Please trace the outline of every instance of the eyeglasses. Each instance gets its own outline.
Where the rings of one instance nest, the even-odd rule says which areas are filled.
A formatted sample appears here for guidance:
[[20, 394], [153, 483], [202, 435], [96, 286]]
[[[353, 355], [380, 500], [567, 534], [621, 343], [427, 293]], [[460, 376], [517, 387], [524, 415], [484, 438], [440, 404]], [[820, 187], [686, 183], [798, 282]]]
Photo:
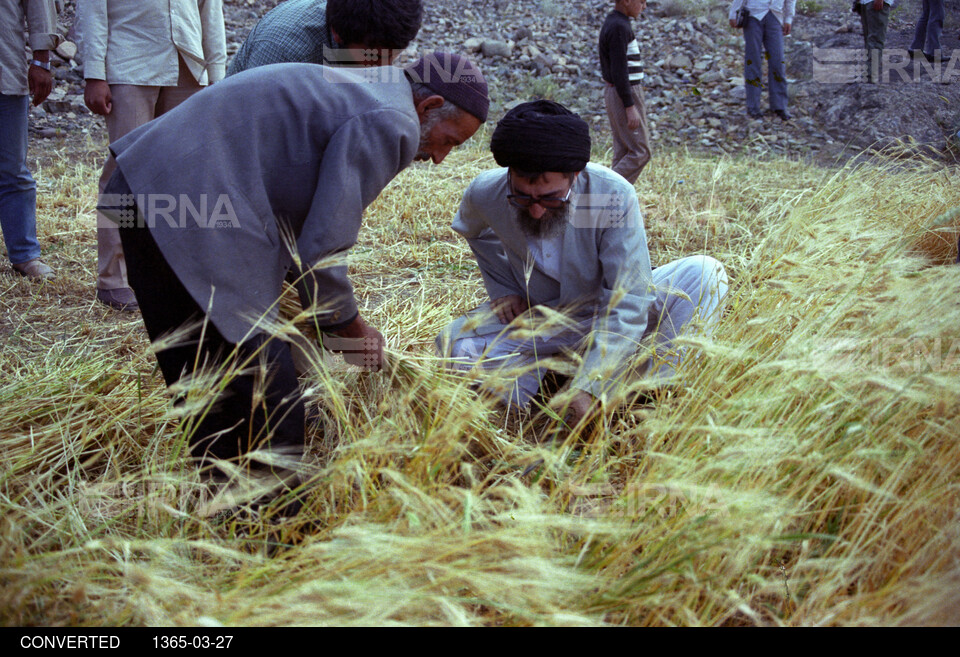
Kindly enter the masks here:
[[[572, 190], [572, 185], [564, 197], [538, 197], [515, 193], [508, 194], [507, 197], [509, 203], [518, 208], [525, 209], [530, 207], [536, 203], [547, 209], [557, 209], [568, 203]], [[511, 180], [511, 191], [513, 190]]]

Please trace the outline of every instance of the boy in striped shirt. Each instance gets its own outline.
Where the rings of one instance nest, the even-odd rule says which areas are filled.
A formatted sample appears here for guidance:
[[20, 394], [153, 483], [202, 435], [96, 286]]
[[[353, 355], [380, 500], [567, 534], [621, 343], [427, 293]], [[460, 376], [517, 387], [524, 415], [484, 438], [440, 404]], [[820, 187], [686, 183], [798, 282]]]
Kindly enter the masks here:
[[613, 133], [614, 150], [611, 168], [633, 184], [651, 157], [642, 88], [643, 74], [639, 46], [632, 29], [630, 19], [638, 17], [646, 7], [646, 0], [616, 0], [615, 8], [606, 18], [600, 32], [599, 49], [602, 76], [606, 83], [605, 102]]

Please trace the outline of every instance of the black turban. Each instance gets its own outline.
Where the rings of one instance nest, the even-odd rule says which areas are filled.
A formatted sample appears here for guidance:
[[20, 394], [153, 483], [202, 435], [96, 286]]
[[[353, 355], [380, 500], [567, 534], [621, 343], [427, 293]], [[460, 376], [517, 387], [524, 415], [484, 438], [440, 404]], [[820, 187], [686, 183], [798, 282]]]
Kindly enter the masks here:
[[579, 116], [558, 103], [545, 99], [520, 104], [508, 112], [498, 123], [491, 140], [491, 150], [497, 164], [528, 173], [557, 172], [580, 172], [590, 160], [591, 142], [588, 126]]

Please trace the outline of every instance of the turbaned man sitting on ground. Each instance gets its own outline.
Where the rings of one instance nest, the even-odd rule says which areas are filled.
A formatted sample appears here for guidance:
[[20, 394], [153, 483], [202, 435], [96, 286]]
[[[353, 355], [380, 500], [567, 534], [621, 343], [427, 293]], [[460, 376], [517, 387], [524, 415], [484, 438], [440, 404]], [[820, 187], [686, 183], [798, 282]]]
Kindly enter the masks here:
[[[541, 100], [515, 106], [497, 125], [490, 147], [497, 163], [505, 168], [484, 172], [469, 185], [451, 227], [469, 241], [491, 301], [451, 323], [437, 339], [438, 348], [460, 368], [469, 369], [478, 364], [486, 370], [498, 370], [502, 376], [487, 378], [481, 389], [500, 397], [505, 406], [524, 410], [539, 391], [548, 358], [579, 349], [584, 359], [570, 385], [577, 391], [569, 406], [569, 421], [576, 423], [596, 410], [598, 401], [611, 393], [635, 357], [643, 339], [652, 336], [658, 355], [647, 362], [645, 374], [660, 382], [668, 381], [680, 358], [670, 343], [698, 317], [707, 329], [715, 323], [728, 286], [724, 267], [712, 257], [690, 256], [651, 270], [643, 222], [635, 191], [624, 178], [606, 167], [589, 163], [591, 143], [587, 124], [560, 104]], [[526, 321], [504, 327], [522, 315], [541, 327], [532, 338]], [[559, 323], [553, 309], [564, 316]]]
[[[230, 459], [259, 446], [299, 451], [304, 443], [304, 408], [289, 344], [271, 336], [284, 277], [295, 260], [289, 243], [294, 241], [303, 273], [297, 287], [304, 307], [313, 311], [318, 329], [352, 345], [342, 349], [350, 364], [380, 369], [383, 337], [360, 317], [345, 263], [328, 260], [351, 249], [357, 239], [363, 212], [391, 180], [415, 159], [440, 163], [451, 149], [469, 139], [486, 119], [489, 103], [486, 82], [477, 67], [457, 55], [434, 53], [388, 79], [373, 82], [344, 69], [305, 64], [274, 64], [234, 75], [110, 145], [118, 165], [100, 201], [103, 211], [118, 222], [130, 279], [167, 385], [189, 385], [190, 377], [204, 365], [214, 368], [251, 361], [263, 365], [226, 382], [214, 406], [195, 415], [198, 421], [189, 442], [194, 457]], [[162, 338], [179, 331], [176, 343], [163, 345]]]

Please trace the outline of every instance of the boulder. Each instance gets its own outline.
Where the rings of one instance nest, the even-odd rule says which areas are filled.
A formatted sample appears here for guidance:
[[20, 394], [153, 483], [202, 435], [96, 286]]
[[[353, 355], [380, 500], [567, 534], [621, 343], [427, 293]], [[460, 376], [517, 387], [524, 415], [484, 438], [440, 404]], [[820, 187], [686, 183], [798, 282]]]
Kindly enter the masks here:
[[481, 51], [484, 57], [492, 58], [495, 57], [509, 58], [512, 51], [512, 47], [510, 43], [498, 40], [484, 40], [481, 46]]
[[56, 54], [65, 61], [69, 61], [75, 58], [77, 54], [78, 48], [76, 44], [70, 41], [63, 41], [55, 50]]

